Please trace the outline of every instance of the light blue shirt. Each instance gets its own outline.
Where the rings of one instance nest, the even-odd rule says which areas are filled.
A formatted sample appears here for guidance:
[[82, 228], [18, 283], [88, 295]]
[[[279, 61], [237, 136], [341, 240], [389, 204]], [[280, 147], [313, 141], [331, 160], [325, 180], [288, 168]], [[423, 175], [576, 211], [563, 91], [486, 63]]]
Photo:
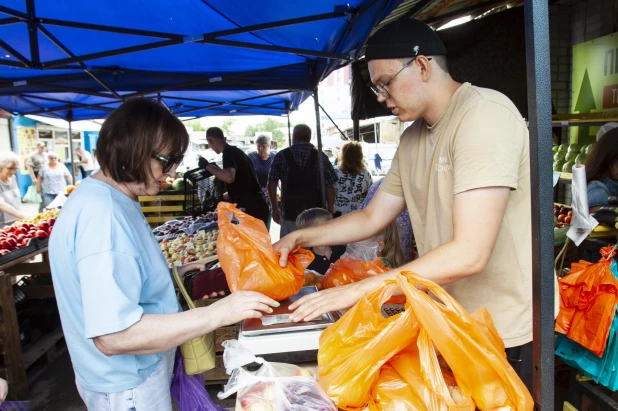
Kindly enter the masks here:
[[109, 185], [89, 177], [73, 192], [63, 207], [53, 229], [49, 244], [50, 266], [63, 329], [78, 383], [88, 390], [107, 393], [122, 391], [136, 387], [144, 381], [154, 369], [162, 354], [105, 356], [94, 345], [92, 338], [125, 330], [139, 321], [143, 314], [170, 314], [180, 310], [166, 261], [141, 211], [139, 204]]

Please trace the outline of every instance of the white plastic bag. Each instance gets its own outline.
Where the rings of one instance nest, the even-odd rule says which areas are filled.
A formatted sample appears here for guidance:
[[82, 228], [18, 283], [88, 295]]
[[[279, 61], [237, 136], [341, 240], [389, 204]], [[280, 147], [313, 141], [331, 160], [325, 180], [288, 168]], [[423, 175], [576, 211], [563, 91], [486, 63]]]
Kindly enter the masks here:
[[[218, 394], [219, 399], [225, 398], [237, 392], [236, 411], [302, 411], [306, 410], [329, 411], [336, 411], [337, 409], [309, 372], [291, 364], [277, 363], [270, 363], [260, 357], [256, 357], [236, 340], [229, 340], [222, 343], [225, 350], [223, 356], [226, 371], [230, 377], [222, 392]], [[244, 366], [252, 363], [262, 364], [260, 368], [254, 372], [247, 371]]]
[[369, 240], [359, 241], [361, 242], [352, 243], [347, 245], [345, 253], [341, 257], [341, 259], [346, 258], [350, 258], [359, 261], [365, 262], [374, 260], [380, 257], [378, 247], [377, 241], [370, 239]]

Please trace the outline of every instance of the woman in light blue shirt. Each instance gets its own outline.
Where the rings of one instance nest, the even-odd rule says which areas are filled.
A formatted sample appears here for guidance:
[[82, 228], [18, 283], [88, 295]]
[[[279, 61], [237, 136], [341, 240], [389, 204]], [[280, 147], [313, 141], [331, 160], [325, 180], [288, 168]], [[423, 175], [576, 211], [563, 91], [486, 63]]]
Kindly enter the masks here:
[[618, 128], [614, 128], [607, 132], [598, 140], [585, 163], [586, 169], [588, 204], [591, 211], [596, 211], [601, 207], [609, 205], [608, 198], [614, 196], [618, 196]]
[[[175, 348], [181, 344], [226, 325], [234, 324], [246, 318], [259, 317], [279, 303], [258, 293], [238, 292], [207, 307], [181, 312], [166, 262], [139, 205], [138, 195], [157, 195], [160, 183], [169, 176], [173, 178], [190, 141], [184, 125], [164, 107], [148, 99], [132, 99], [121, 106], [107, 118], [100, 132], [97, 149], [101, 171], [83, 181], [66, 202], [55, 224], [49, 245], [50, 265], [63, 328], [76, 376], [77, 387], [89, 410], [148, 410], [171, 411], [170, 386]], [[201, 267], [191, 266], [180, 270], [182, 276], [187, 270]]]

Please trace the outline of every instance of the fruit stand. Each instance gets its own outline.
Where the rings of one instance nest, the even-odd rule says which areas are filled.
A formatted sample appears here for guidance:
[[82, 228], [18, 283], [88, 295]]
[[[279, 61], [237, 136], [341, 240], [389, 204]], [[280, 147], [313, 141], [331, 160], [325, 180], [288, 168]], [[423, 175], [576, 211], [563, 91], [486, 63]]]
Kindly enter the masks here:
[[[24, 398], [27, 394], [29, 384], [35, 379], [57, 358], [66, 350], [60, 322], [48, 321], [54, 310], [49, 310], [47, 301], [54, 298], [48, 254], [48, 237], [58, 213], [54, 210], [39, 215], [33, 219], [19, 222], [0, 230], [0, 308], [1, 315], [0, 328], [0, 377], [11, 381], [11, 397]], [[30, 278], [22, 279], [23, 275], [34, 275], [35, 279]], [[45, 314], [41, 315], [41, 310], [46, 310]]]

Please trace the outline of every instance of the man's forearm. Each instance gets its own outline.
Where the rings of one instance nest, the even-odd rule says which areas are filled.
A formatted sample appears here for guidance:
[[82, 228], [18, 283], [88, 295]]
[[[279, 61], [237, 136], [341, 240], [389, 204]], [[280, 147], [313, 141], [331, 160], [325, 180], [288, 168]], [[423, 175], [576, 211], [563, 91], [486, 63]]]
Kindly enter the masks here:
[[272, 207], [274, 210], [277, 206], [278, 208], [276, 192], [277, 190], [277, 183], [269, 183], [268, 186], [268, 193]]
[[231, 184], [235, 181], [232, 175], [228, 170], [219, 168], [217, 165], [211, 163], [207, 167], [206, 165], [206, 170], [212, 174], [218, 179], [226, 183], [227, 184]]

